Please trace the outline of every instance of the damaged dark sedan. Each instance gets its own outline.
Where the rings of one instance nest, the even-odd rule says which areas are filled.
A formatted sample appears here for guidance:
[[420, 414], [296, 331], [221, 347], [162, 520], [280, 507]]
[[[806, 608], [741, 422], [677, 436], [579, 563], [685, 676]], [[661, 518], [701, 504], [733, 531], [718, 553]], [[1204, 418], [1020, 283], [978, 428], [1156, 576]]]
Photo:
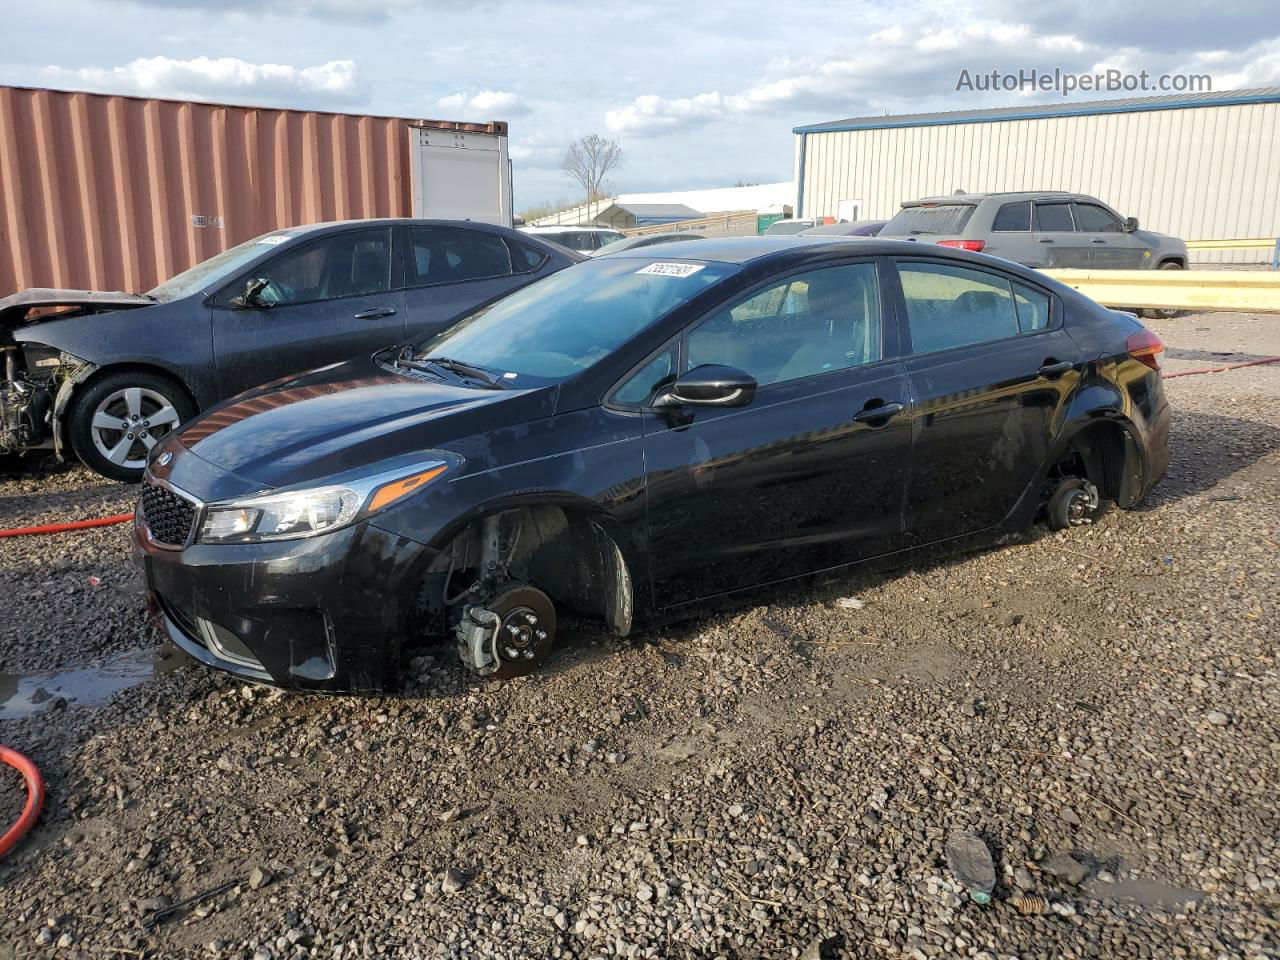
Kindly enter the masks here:
[[464, 312], [585, 258], [552, 244], [501, 227], [469, 222], [414, 220], [370, 220], [320, 224], [274, 231], [222, 252], [143, 294], [33, 288], [0, 300], [0, 454], [50, 450], [63, 459], [70, 451], [91, 469], [116, 480], [140, 480], [151, 448], [183, 421], [220, 400], [280, 377], [347, 358], [438, 329]]
[[396, 684], [404, 649], [431, 640], [454, 643], [463, 662], [481, 675], [502, 679], [534, 669], [552, 650], [563, 613], [593, 616], [619, 635], [765, 584], [867, 562], [897, 563], [921, 550], [971, 548], [1001, 542], [1039, 520], [1061, 529], [1092, 522], [1110, 503], [1133, 508], [1166, 470], [1169, 412], [1158, 367], [1162, 344], [1132, 316], [1106, 309], [1029, 269], [984, 256], [910, 243], [761, 237], [644, 248], [580, 264], [489, 305], [430, 338], [251, 391], [180, 428], [155, 447], [137, 511], [134, 539], [154, 614], [172, 640], [205, 663], [253, 680], [324, 691], [372, 690]]

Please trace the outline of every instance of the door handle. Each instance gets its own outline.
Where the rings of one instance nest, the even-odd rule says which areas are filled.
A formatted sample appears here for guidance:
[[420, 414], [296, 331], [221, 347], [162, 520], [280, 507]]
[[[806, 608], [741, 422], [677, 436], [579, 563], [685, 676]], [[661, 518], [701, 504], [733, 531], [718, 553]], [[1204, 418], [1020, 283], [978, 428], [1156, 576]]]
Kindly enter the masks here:
[[1052, 243], [1055, 241], [1050, 238], [1038, 238], [1038, 242], [1043, 243]]
[[1103, 239], [1095, 238], [1089, 242], [1096, 244], [1105, 244], [1107, 240]]
[[898, 402], [882, 403], [875, 406], [866, 406], [852, 417], [855, 422], [865, 423], [883, 420], [887, 422], [891, 418], [902, 412], [905, 408], [905, 404]]
[[374, 308], [359, 312], [353, 315], [353, 318], [361, 320], [382, 318], [394, 315], [397, 313], [396, 309], [391, 307], [381, 307], [379, 308]]
[[1052, 380], [1056, 379], [1073, 369], [1074, 365], [1071, 361], [1056, 361], [1052, 358], [1047, 358], [1044, 364], [1037, 370], [1040, 377]]

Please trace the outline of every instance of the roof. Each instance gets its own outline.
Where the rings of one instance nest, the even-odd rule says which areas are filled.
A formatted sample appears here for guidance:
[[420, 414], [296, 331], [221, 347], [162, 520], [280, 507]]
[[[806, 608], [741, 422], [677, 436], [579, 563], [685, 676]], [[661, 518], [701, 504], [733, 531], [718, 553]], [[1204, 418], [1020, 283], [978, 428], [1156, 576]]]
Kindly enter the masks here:
[[702, 217], [702, 213], [686, 205], [677, 203], [645, 203], [615, 202], [605, 212], [615, 208], [631, 214], [637, 217], [656, 218], [666, 218], [697, 219]]
[[543, 234], [562, 234], [568, 232], [605, 232], [618, 233], [616, 229], [609, 227], [583, 224], [585, 225], [564, 224], [566, 225], [524, 226], [517, 228], [520, 232], [536, 235]]
[[[793, 252], [800, 248], [814, 248], [812, 252], [849, 252], [851, 243], [856, 243], [858, 254], [882, 255], [895, 254], [921, 254], [921, 243], [910, 240], [882, 240], [878, 238], [782, 235], [762, 236], [706, 238], [695, 244], [679, 243], [659, 244], [611, 253], [604, 251], [595, 259], [631, 258], [652, 261], [672, 260], [714, 262], [738, 264]], [[928, 254], [949, 257], [957, 252], [952, 249], [928, 244]]]
[[1013, 197], [1032, 199], [1039, 197], [1047, 197], [1057, 199], [1094, 198], [1084, 194], [1059, 190], [1023, 190], [1019, 191], [988, 191], [959, 193], [931, 196], [908, 201], [904, 201], [904, 205], [912, 205], [975, 204], [986, 199], [996, 197], [1006, 198]]
[[794, 133], [799, 134], [1007, 121], [1222, 106], [1261, 103], [1280, 103], [1280, 86], [1217, 92], [1078, 102], [914, 114], [858, 117], [792, 128]]
[[508, 132], [508, 123], [504, 121], [473, 122], [401, 117], [382, 114], [366, 114], [329, 110], [311, 110], [299, 108], [188, 98], [155, 97], [60, 88], [34, 87], [18, 85], [0, 85], [0, 90], [10, 89], [36, 94], [51, 94], [87, 97], [110, 100], [124, 100], [145, 103], [166, 103], [178, 105], [195, 104], [216, 108], [244, 111], [267, 111], [301, 115], [368, 117], [372, 119], [400, 120], [410, 126], [423, 128], [495, 134], [505, 136]]

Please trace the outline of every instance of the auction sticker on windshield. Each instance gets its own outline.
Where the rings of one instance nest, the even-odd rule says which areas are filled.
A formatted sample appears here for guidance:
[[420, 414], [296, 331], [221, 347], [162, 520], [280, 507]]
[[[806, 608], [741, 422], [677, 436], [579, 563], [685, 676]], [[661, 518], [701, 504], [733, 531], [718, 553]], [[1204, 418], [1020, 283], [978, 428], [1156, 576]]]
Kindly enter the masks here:
[[680, 278], [687, 277], [703, 269], [705, 265], [674, 262], [654, 262], [635, 272], [640, 275], [656, 275]]
[[258, 244], [277, 245], [282, 243], [289, 239], [288, 235], [274, 235], [270, 236], [264, 237], [257, 241]]

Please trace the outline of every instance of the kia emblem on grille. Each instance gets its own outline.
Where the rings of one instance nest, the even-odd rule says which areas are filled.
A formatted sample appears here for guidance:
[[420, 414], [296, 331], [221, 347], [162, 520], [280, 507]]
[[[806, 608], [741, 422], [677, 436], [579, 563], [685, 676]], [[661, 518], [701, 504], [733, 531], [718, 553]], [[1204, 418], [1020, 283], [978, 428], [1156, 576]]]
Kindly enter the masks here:
[[157, 464], [162, 467], [168, 465], [171, 461], [173, 457], [172, 452], [164, 452], [157, 460]]

